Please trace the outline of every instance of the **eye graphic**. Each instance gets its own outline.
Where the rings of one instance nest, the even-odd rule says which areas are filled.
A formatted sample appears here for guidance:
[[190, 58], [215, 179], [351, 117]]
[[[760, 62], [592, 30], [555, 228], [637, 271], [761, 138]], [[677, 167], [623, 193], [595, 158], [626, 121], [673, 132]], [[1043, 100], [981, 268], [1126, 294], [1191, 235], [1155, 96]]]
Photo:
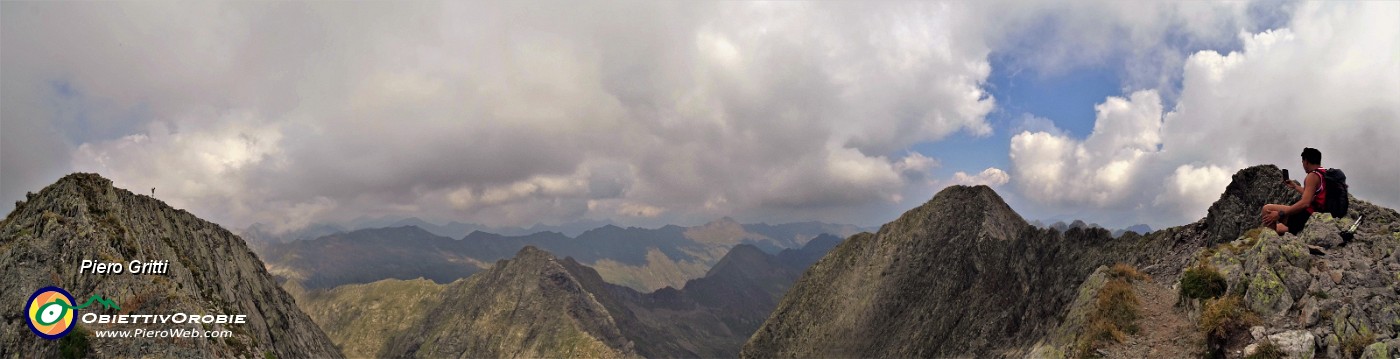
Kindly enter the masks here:
[[56, 323], [65, 317], [68, 309], [65, 304], [56, 299], [52, 302], [41, 306], [37, 320], [42, 325], [50, 325]]

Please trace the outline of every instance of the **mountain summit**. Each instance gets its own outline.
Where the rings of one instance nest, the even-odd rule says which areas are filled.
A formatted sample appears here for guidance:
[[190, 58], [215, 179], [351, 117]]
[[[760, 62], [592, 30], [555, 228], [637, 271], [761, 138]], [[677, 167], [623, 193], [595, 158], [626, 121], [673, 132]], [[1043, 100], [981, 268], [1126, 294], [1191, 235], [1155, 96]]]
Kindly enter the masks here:
[[982, 356], [1024, 346], [1055, 323], [1060, 310], [1072, 299], [1079, 281], [1096, 267], [1126, 255], [1139, 236], [1116, 242], [1106, 230], [1090, 228], [1061, 232], [1030, 226], [987, 186], [951, 186], [938, 193], [933, 199], [881, 227], [879, 232], [854, 235], [812, 266], [784, 297], [783, 301], [741, 351], [744, 357], [796, 356], [875, 357], [933, 357], [972, 354]]
[[[61, 351], [67, 354], [97, 354], [108, 357], [339, 357], [341, 353], [309, 317], [298, 309], [290, 295], [283, 291], [243, 241], [218, 225], [202, 220], [183, 210], [173, 209], [157, 199], [114, 187], [111, 181], [95, 174], [71, 174], [35, 194], [31, 193], [0, 224], [0, 301], [5, 304], [3, 328], [0, 332], [0, 352], [29, 357], [57, 357]], [[133, 324], [72, 322], [78, 326], [60, 341], [45, 340], [30, 332], [22, 309], [32, 292], [51, 285], [64, 288], [80, 303], [95, 294], [111, 300], [121, 309], [87, 308], [71, 315], [175, 315], [246, 315], [244, 324], [172, 323]], [[93, 330], [152, 330], [229, 331], [233, 336], [214, 338], [96, 338]], [[127, 265], [123, 274], [100, 274], [80, 268], [84, 260]], [[133, 260], [148, 262], [169, 261], [164, 274], [131, 274]]]
[[435, 310], [435, 314], [390, 343], [389, 348], [380, 356], [407, 357], [581, 357], [604, 358], [637, 357], [633, 343], [625, 337], [609, 310], [607, 288], [595, 272], [567, 258], [562, 260], [532, 246], [527, 246], [519, 251], [513, 259], [500, 261], [489, 271], [455, 282], [444, 290], [441, 304]]

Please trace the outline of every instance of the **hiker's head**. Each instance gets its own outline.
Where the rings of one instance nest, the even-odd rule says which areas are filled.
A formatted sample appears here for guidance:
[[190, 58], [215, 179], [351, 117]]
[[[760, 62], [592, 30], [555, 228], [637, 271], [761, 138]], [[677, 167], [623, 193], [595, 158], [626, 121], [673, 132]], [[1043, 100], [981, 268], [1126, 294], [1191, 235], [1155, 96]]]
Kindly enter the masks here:
[[1305, 148], [1301, 154], [1302, 165], [1306, 171], [1312, 171], [1321, 166], [1321, 158], [1322, 156], [1320, 151], [1314, 148]]

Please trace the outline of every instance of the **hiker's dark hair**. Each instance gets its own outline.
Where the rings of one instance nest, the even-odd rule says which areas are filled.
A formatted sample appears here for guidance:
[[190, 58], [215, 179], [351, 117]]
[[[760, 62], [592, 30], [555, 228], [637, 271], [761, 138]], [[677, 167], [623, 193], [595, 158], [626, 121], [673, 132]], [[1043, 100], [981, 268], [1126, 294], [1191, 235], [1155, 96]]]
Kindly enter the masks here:
[[1320, 151], [1314, 148], [1307, 147], [1309, 148], [1305, 148], [1301, 154], [1302, 159], [1312, 164], [1319, 165], [1321, 164], [1321, 159], [1322, 155]]

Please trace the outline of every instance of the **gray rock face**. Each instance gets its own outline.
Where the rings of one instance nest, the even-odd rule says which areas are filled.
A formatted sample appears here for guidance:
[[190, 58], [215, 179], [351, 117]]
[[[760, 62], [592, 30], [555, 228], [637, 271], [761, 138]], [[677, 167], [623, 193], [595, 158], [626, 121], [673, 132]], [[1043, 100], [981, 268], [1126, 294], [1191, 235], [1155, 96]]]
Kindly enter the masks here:
[[1152, 252], [1144, 238], [1131, 233], [1116, 241], [1107, 230], [1095, 228], [1073, 228], [1064, 233], [1032, 227], [1013, 211], [989, 187], [952, 186], [938, 193], [930, 202], [909, 211], [874, 234], [864, 233], [852, 236], [807, 271], [740, 353], [744, 357], [928, 357], [1009, 355], [1026, 350], [1056, 324], [1067, 305], [1074, 300], [1080, 283], [1094, 268], [1117, 261], [1134, 262]]
[[[66, 289], [81, 303], [94, 293], [116, 301], [121, 311], [89, 307], [78, 313], [171, 315], [175, 313], [247, 315], [247, 324], [79, 324], [75, 332], [132, 329], [158, 330], [175, 329], [230, 331], [235, 335], [228, 338], [164, 338], [112, 339], [89, 337], [89, 355], [104, 357], [341, 357], [338, 349], [267, 273], [261, 261], [246, 247], [243, 241], [218, 225], [200, 219], [183, 210], [174, 209], [153, 198], [113, 187], [111, 181], [94, 174], [71, 174], [28, 198], [0, 223], [0, 301], [5, 305], [0, 333], [0, 352], [33, 357], [58, 357], [60, 342], [45, 340], [31, 333], [21, 310], [29, 295], [41, 287], [56, 286]], [[83, 259], [111, 262], [169, 260], [167, 275], [109, 274], [78, 273]]]
[[1261, 207], [1268, 203], [1285, 204], [1294, 203], [1299, 197], [1298, 193], [1282, 185], [1283, 177], [1282, 171], [1274, 165], [1260, 165], [1244, 169], [1233, 175], [1231, 182], [1218, 200], [1212, 204], [1204, 221], [1205, 229], [1209, 236], [1210, 243], [1218, 243], [1232, 241], [1247, 230], [1259, 226], [1258, 214]]

